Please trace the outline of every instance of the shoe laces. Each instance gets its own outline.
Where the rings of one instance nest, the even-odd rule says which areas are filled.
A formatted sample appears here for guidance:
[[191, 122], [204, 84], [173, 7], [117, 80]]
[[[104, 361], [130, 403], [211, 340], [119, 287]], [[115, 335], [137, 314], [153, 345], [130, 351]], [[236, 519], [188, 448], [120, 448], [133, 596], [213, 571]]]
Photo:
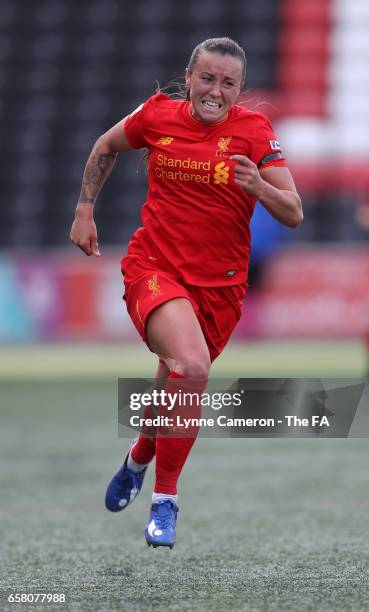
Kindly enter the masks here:
[[155, 520], [156, 527], [160, 529], [165, 529], [171, 525], [172, 521], [176, 519], [176, 517], [178, 510], [173, 503], [169, 500], [166, 501], [158, 502], [152, 505], [152, 510], [156, 513]]
[[141, 472], [135, 472], [131, 470], [129, 470], [129, 474], [131, 478], [133, 484], [133, 488], [139, 489], [140, 487], [142, 476]]

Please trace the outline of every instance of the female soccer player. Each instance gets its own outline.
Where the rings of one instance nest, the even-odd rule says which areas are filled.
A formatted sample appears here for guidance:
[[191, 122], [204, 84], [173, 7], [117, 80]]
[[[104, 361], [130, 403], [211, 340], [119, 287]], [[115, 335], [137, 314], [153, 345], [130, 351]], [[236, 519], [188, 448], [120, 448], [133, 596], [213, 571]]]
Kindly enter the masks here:
[[[140, 335], [159, 359], [156, 377], [167, 380], [165, 389], [168, 393], [179, 388], [202, 393], [205, 388], [211, 363], [223, 350], [239, 318], [247, 284], [247, 273], [250, 250], [250, 220], [257, 200], [280, 222], [290, 227], [297, 227], [302, 220], [301, 202], [270, 123], [263, 115], [235, 104], [245, 80], [246, 62], [244, 50], [229, 37], [205, 40], [194, 49], [185, 74], [187, 99], [175, 100], [162, 93], [154, 95], [97, 140], [88, 159], [70, 238], [87, 255], [100, 256], [93, 214], [93, 207], [100, 189], [111, 171], [118, 153], [145, 147], [149, 152], [147, 200], [142, 209], [143, 226], [134, 233], [122, 262], [127, 309]], [[155, 436], [142, 432], [134, 442], [123, 464], [109, 485], [106, 494], [106, 507], [114, 512], [127, 508], [140, 490], [148, 464], [156, 455], [156, 478], [149, 521], [144, 532], [149, 545], [174, 547], [177, 512], [177, 481], [196, 437], [196, 431], [191, 437]]]

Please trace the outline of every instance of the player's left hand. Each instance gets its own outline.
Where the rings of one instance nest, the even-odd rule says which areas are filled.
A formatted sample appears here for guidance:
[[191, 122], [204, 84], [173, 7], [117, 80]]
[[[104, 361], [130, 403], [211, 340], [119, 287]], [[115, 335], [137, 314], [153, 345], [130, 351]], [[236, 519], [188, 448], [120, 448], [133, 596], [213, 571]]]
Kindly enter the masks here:
[[263, 185], [263, 180], [260, 175], [256, 164], [247, 157], [242, 155], [233, 155], [229, 159], [238, 162], [234, 169], [235, 181], [246, 193], [257, 197]]

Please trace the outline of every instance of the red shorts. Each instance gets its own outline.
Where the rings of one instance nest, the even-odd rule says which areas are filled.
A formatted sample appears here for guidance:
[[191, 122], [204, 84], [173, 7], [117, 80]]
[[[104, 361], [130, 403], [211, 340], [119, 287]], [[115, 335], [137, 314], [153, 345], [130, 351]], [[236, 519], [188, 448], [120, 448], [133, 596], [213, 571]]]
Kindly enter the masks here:
[[147, 345], [146, 330], [146, 323], [151, 312], [160, 305], [174, 298], [182, 297], [188, 299], [192, 305], [199, 322], [207, 344], [212, 362], [221, 353], [228, 341], [231, 334], [241, 315], [241, 307], [247, 287], [246, 283], [232, 286], [214, 287], [203, 287], [186, 284], [178, 275], [177, 271], [164, 257], [147, 235], [144, 228], [140, 228], [134, 235], [129, 245], [127, 255], [122, 259], [121, 267], [124, 278], [125, 290], [124, 299], [127, 305], [128, 312], [135, 326], [142, 338]]

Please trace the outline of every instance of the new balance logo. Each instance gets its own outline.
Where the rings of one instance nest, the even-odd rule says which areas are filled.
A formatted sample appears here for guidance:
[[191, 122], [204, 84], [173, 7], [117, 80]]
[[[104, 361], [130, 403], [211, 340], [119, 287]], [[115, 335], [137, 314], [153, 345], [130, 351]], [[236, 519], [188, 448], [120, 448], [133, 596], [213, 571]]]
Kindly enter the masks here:
[[157, 142], [157, 144], [167, 145], [171, 144], [174, 139], [175, 138], [168, 136], [164, 136], [166, 137], [160, 137]]
[[229, 176], [229, 166], [226, 166], [224, 161], [222, 161], [215, 165], [214, 182], [216, 184], [222, 184], [226, 185], [228, 184]]

